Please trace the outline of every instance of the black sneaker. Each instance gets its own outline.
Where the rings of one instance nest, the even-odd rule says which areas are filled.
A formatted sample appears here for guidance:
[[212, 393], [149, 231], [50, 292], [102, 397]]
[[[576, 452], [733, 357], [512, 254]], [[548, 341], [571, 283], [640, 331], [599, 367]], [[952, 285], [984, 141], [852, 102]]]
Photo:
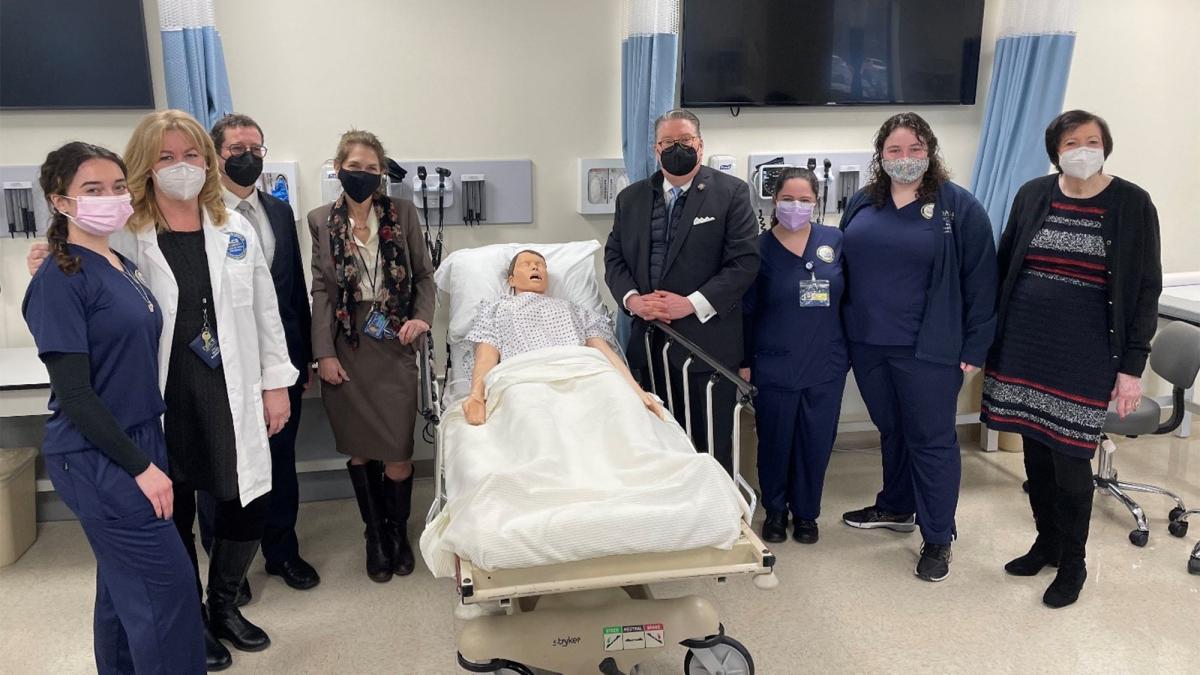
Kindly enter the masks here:
[[945, 545], [924, 543], [921, 549], [921, 556], [915, 570], [916, 576], [923, 580], [933, 582], [941, 582], [949, 576], [949, 564], [951, 560], [951, 544]]
[[796, 542], [804, 544], [815, 544], [819, 539], [819, 530], [817, 521], [796, 519], [794, 523], [793, 538]]
[[870, 506], [865, 508], [843, 514], [843, 522], [852, 527], [863, 529], [885, 528], [898, 532], [909, 533], [915, 531], [915, 514], [895, 514], [883, 511], [874, 506]]
[[786, 511], [781, 513], [768, 513], [762, 527], [762, 537], [765, 542], [772, 543], [777, 543], [784, 542], [787, 538], [788, 515]]

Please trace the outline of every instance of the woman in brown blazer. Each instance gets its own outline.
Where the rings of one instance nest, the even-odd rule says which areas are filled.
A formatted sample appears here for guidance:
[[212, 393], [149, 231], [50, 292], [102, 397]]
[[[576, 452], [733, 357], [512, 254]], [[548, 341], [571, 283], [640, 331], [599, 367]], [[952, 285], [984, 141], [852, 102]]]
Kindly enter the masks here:
[[378, 583], [413, 572], [414, 556], [407, 537], [407, 520], [411, 512], [413, 435], [417, 409], [418, 379], [414, 341], [429, 329], [435, 306], [434, 270], [421, 233], [416, 209], [411, 201], [389, 198], [382, 190], [381, 178], [386, 155], [380, 140], [371, 132], [352, 130], [341, 136], [333, 165], [345, 192], [336, 200], [307, 214], [312, 237], [313, 355], [323, 382], [322, 397], [339, 452], [351, 456], [347, 464], [365, 526], [367, 575]]

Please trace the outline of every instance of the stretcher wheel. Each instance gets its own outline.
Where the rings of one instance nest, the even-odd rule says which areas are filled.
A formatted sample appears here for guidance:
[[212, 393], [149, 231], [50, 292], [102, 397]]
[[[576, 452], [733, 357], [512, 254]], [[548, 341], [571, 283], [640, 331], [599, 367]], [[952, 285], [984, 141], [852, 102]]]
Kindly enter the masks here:
[[[753, 675], [755, 671], [752, 657], [746, 648], [738, 641], [723, 634], [714, 638], [707, 647], [696, 647], [689, 649], [684, 659], [683, 670], [685, 675]], [[698, 652], [707, 652], [702, 656], [698, 656]], [[708, 665], [714, 663], [711, 669]]]
[[534, 675], [533, 671], [521, 664], [513, 662], [508, 662], [504, 667], [499, 670], [492, 671], [494, 675]]

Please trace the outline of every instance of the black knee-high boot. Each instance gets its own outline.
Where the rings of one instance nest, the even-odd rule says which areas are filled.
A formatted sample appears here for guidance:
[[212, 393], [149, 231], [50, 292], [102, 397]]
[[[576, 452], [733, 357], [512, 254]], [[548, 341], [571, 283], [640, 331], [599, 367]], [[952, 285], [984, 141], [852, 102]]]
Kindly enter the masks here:
[[259, 541], [240, 542], [218, 538], [214, 540], [210, 559], [208, 593], [209, 626], [214, 638], [227, 640], [236, 648], [242, 651], [260, 651], [270, 646], [270, 639], [262, 629], [245, 619], [241, 614], [236, 603], [238, 592], [259, 547]]
[[1046, 566], [1057, 566], [1060, 555], [1060, 539], [1056, 514], [1056, 493], [1055, 467], [1050, 448], [1026, 438], [1024, 442], [1024, 460], [1028, 481], [1028, 496], [1037, 532], [1035, 541], [1028, 553], [1005, 564], [1005, 572], [1015, 576], [1035, 576]]
[[193, 564], [196, 575], [197, 592], [201, 602], [202, 624], [203, 622], [206, 659], [206, 671], [211, 672], [217, 672], [229, 668], [232, 664], [232, 657], [228, 649], [214, 637], [210, 629], [208, 611], [204, 604], [204, 590], [199, 578], [197, 553], [194, 536], [190, 534], [184, 535], [181, 531], [181, 536], [186, 550]]
[[1071, 490], [1059, 488], [1056, 503], [1056, 512], [1061, 554], [1058, 573], [1044, 594], [1043, 601], [1046, 605], [1056, 608], [1067, 606], [1076, 602], [1086, 579], [1085, 549], [1088, 537], [1094, 492], [1089, 485], [1086, 490], [1079, 489]]
[[412, 474], [402, 481], [394, 481], [384, 475], [384, 491], [386, 508], [387, 528], [391, 546], [390, 551], [394, 574], [401, 576], [411, 575], [415, 565], [414, 554], [408, 540], [407, 523], [411, 513], [411, 502], [413, 482]]
[[354, 489], [361, 516], [365, 526], [366, 569], [370, 579], [380, 583], [389, 581], [393, 574], [389, 540], [385, 527], [382, 466], [376, 462], [358, 465], [347, 462], [347, 466]]

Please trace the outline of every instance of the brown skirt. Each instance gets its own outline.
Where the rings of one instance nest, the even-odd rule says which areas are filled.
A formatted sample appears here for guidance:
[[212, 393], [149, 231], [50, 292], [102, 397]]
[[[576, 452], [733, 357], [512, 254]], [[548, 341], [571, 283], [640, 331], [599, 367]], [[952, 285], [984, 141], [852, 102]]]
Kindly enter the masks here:
[[414, 447], [414, 427], [417, 413], [418, 373], [415, 348], [395, 340], [378, 341], [360, 334], [358, 349], [352, 349], [342, 334], [335, 341], [335, 350], [342, 367], [349, 377], [349, 382], [334, 386], [322, 382], [322, 400], [334, 434], [338, 452], [347, 455], [385, 461], [407, 461], [411, 459]]

